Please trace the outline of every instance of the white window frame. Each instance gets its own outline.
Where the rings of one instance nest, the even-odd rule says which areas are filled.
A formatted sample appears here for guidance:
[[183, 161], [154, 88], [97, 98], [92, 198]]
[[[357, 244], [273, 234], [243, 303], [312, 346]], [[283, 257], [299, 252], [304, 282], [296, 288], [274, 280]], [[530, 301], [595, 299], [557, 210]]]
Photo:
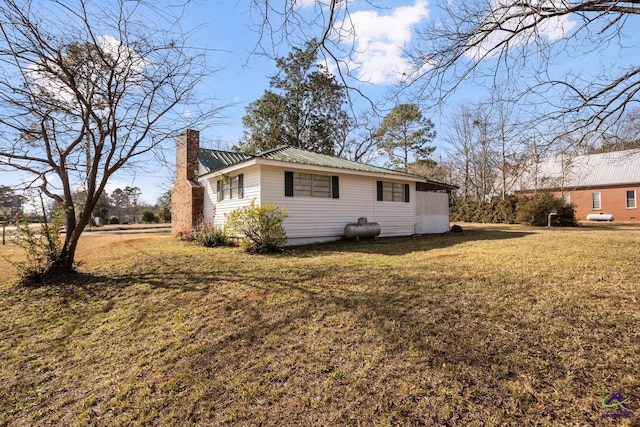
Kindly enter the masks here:
[[410, 197], [409, 184], [387, 181], [377, 181], [376, 183], [377, 201], [382, 202], [401, 202], [408, 203]]
[[[637, 209], [637, 195], [636, 190], [625, 190], [625, 200], [626, 208], [629, 209]], [[633, 198], [629, 198], [629, 193], [633, 194]], [[634, 205], [630, 205], [630, 201], [632, 201]]]
[[244, 197], [240, 190], [240, 174], [231, 177], [225, 176], [218, 180], [217, 189], [217, 201], [221, 201], [235, 199], [233, 198], [239, 199]]
[[[601, 192], [592, 192], [591, 194], [592, 210], [600, 210], [602, 209], [602, 205]], [[597, 196], [597, 207], [596, 204], [596, 194]]]

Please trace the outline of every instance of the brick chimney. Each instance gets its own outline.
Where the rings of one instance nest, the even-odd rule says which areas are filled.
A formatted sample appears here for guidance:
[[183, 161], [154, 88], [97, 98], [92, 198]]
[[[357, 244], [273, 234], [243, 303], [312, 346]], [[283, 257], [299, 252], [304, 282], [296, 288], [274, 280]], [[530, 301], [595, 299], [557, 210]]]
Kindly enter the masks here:
[[190, 235], [195, 227], [203, 220], [204, 189], [196, 180], [199, 168], [197, 156], [199, 149], [199, 131], [188, 129], [176, 138], [176, 178], [172, 193], [172, 235], [186, 237]]

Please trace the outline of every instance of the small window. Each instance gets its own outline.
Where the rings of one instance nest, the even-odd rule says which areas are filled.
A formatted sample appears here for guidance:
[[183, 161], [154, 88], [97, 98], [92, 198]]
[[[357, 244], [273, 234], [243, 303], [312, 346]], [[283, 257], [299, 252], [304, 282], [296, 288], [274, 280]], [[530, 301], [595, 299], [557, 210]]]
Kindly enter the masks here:
[[377, 201], [404, 202], [409, 202], [409, 185], [407, 184], [387, 182], [381, 181], [377, 181]]
[[592, 209], [595, 210], [600, 210], [601, 208], [601, 196], [600, 192], [593, 192], [592, 195]]
[[634, 190], [627, 190], [626, 193], [626, 205], [627, 209], [635, 209], [637, 208], [636, 195], [636, 191]]
[[565, 206], [566, 206], [570, 205], [571, 201], [570, 194], [563, 194], [562, 197], [563, 202]]
[[309, 197], [332, 198], [339, 198], [339, 180], [337, 176], [319, 175], [294, 172], [285, 172], [285, 196], [290, 197]]
[[220, 201], [225, 200], [229, 200], [235, 198], [243, 198], [243, 174], [242, 174], [231, 177], [226, 177], [217, 181], [216, 190], [217, 188], [217, 200]]
[[306, 190], [299, 195], [314, 197], [323, 197], [327, 198], [331, 197], [331, 176], [316, 175], [299, 173], [294, 173], [294, 193], [296, 190], [296, 184], [297, 180], [306, 184], [307, 185]]

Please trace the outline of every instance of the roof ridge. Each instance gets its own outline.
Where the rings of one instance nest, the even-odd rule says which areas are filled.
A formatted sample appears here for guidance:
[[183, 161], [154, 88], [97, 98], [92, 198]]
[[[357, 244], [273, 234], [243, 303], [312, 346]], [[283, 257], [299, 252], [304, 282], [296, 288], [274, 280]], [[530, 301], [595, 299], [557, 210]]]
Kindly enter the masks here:
[[211, 151], [223, 153], [237, 154], [241, 155], [252, 156], [254, 155], [249, 153], [239, 151], [225, 150], [218, 149], [206, 148], [201, 147], [200, 146], [199, 151], [207, 150], [205, 151]]
[[283, 145], [263, 152], [257, 153], [253, 156], [258, 157], [266, 158], [266, 156], [282, 151], [288, 148], [295, 148], [289, 145]]
[[[640, 148], [633, 148], [631, 149], [593, 153], [570, 155], [566, 155], [566, 161], [569, 163], [576, 163], [591, 159], [604, 158], [607, 160], [618, 160], [622, 157], [622, 160], [629, 160], [623, 157], [627, 154], [632, 153], [640, 155]], [[563, 161], [566, 154], [560, 153], [538, 161], [539, 164]]]
[[201, 148], [200, 151], [207, 157], [212, 157], [213, 163], [204, 158], [200, 159], [202, 164], [211, 172], [242, 163], [258, 158], [269, 160], [281, 161], [293, 164], [302, 164], [314, 166], [322, 166], [355, 171], [387, 174], [434, 182], [435, 183], [442, 184], [436, 181], [431, 180], [427, 177], [407, 172], [395, 170], [379, 166], [347, 159], [334, 155], [319, 153], [309, 149], [287, 145], [283, 145], [260, 153], [252, 154], [234, 151], [210, 149]]
[[[344, 169], [345, 168], [356, 170], [362, 170], [362, 168], [370, 168], [381, 173], [387, 173], [423, 179], [428, 179], [423, 176], [402, 171], [399, 171], [384, 167], [365, 163], [343, 158], [335, 155], [320, 153], [305, 148], [286, 145], [260, 154], [260, 157], [269, 158], [269, 156], [276, 155], [288, 149], [291, 149], [299, 152], [304, 157], [308, 164], [312, 165], [315, 164], [313, 157], [318, 156], [343, 162], [341, 166], [333, 165], [336, 167]], [[295, 163], [298, 163], [294, 160], [291, 160]], [[306, 156], [307, 152], [309, 156]]]

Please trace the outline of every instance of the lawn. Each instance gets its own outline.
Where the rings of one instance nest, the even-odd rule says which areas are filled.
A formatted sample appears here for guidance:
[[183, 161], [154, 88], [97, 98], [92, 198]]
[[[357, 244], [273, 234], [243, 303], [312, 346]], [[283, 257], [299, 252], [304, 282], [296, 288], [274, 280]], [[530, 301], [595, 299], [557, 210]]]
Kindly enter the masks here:
[[[448, 425], [473, 426], [640, 425], [640, 226], [550, 229], [515, 226], [465, 226], [464, 233], [298, 247], [277, 255], [248, 255], [235, 248], [204, 248], [176, 240], [165, 234], [84, 236], [79, 250], [80, 274], [68, 283], [32, 289], [12, 285], [16, 278], [7, 262], [0, 260], [3, 276], [0, 280], [0, 425]], [[629, 399], [625, 407], [603, 408], [602, 399], [614, 391]], [[15, 246], [1, 246], [0, 253], [10, 257], [20, 256]]]

